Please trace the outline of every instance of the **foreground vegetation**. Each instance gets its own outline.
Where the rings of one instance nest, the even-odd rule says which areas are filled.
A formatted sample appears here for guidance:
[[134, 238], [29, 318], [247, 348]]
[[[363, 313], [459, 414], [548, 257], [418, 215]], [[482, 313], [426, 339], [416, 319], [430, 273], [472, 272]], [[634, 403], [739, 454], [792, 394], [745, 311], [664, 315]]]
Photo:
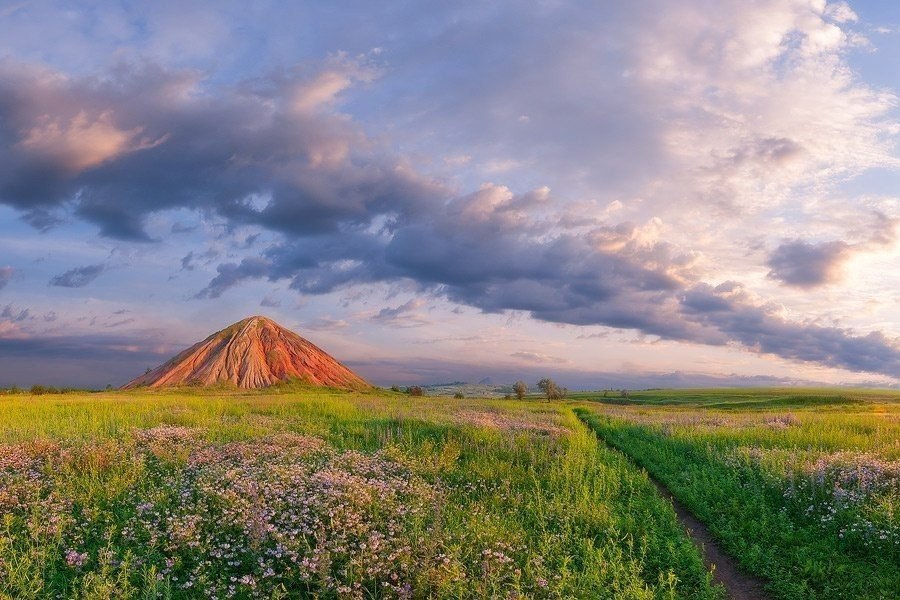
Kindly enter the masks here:
[[721, 598], [693, 545], [644, 474], [616, 452], [605, 448], [565, 405], [531, 402], [458, 400], [298, 390], [245, 393], [223, 390], [0, 397], [0, 598], [318, 597], [323, 598]]
[[604, 440], [633, 458], [705, 523], [727, 551], [749, 571], [768, 579], [771, 591], [779, 598], [897, 598], [900, 593], [900, 394], [874, 391], [856, 391], [840, 394], [833, 391], [741, 390], [737, 391], [661, 391], [633, 393], [627, 401], [584, 394], [581, 398], [597, 400], [578, 409], [579, 416]]

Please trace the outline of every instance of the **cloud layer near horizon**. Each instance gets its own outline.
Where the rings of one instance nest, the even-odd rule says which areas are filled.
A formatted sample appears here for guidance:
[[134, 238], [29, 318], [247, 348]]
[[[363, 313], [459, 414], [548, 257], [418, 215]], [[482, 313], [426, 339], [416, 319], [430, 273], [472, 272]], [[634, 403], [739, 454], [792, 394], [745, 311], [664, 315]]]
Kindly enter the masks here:
[[[493, 313], [522, 312], [539, 322], [633, 330], [662, 339], [718, 347], [734, 347], [837, 369], [900, 377], [896, 322], [875, 321], [861, 330], [774, 303], [770, 284], [806, 291], [841, 282], [847, 261], [896, 248], [896, 199], [865, 197], [847, 204], [834, 190], [868, 169], [897, 169], [893, 93], [862, 84], [847, 65], [845, 54], [867, 43], [848, 4], [802, 0], [771, 0], [759, 5], [647, 1], [640, 10], [559, 7], [523, 10], [499, 2], [496, 9], [436, 7], [432, 29], [415, 28], [425, 9], [403, 8], [411, 29], [394, 48], [347, 55], [340, 46], [310, 59], [216, 79], [213, 71], [142, 51], [85, 75], [9, 55], [0, 60], [0, 201], [48, 237], [68, 222], [86, 223], [119, 248], [177, 245], [180, 236], [194, 238], [171, 268], [209, 277], [190, 292], [191, 302], [219, 303], [254, 281], [285, 286], [303, 299], [372, 286], [398, 286], [411, 293]], [[175, 212], [214, 219], [226, 234], [252, 230], [241, 244], [218, 250], [175, 221], [163, 237], [155, 224]], [[94, 260], [59, 268], [49, 281], [54, 288], [91, 288], [108, 263]], [[394, 327], [405, 317], [426, 330], [421, 305], [381, 306], [366, 318], [373, 323]], [[12, 267], [0, 271], [0, 287], [9, 295]], [[753, 240], [750, 232], [775, 223], [771, 236]], [[465, 49], [471, 39], [484, 39], [477, 52]]]

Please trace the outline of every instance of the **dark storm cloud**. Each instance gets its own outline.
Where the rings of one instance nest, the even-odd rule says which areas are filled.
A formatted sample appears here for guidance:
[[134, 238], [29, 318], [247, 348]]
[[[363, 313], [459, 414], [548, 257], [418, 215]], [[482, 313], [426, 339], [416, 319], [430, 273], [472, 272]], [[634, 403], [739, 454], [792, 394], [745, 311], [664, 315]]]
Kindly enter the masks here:
[[878, 331], [864, 336], [855, 336], [848, 329], [796, 323], [786, 320], [777, 314], [777, 307], [754, 304], [737, 282], [727, 282], [715, 288], [703, 283], [696, 284], [681, 297], [687, 317], [702, 325], [713, 328], [726, 336], [728, 340], [736, 342], [754, 351], [773, 354], [786, 358], [856, 371], [882, 373], [896, 378], [900, 376], [900, 349], [895, 340], [891, 340]]
[[50, 279], [49, 285], [58, 287], [77, 288], [84, 287], [92, 282], [106, 270], [106, 266], [101, 264], [73, 268]]
[[789, 285], [802, 288], [811, 288], [833, 282], [840, 277], [840, 268], [849, 255], [851, 247], [843, 241], [834, 241], [815, 244], [799, 240], [795, 240], [779, 245], [770, 256], [766, 264], [771, 268], [767, 276]]
[[9, 266], [0, 268], [0, 290], [7, 286], [10, 281], [15, 273], [15, 269]]
[[258, 224], [273, 230], [304, 235], [336, 231], [341, 223], [365, 226], [376, 215], [398, 210], [411, 214], [427, 206], [429, 200], [446, 194], [441, 187], [418, 175], [370, 141], [346, 118], [328, 109], [335, 95], [354, 80], [367, 78], [365, 67], [337, 58], [322, 66], [322, 71], [274, 75], [226, 90], [203, 90], [195, 73], [169, 71], [151, 64], [120, 67], [105, 78], [67, 78], [40, 68], [0, 61], [0, 202], [20, 210], [26, 220], [42, 229], [53, 225], [54, 212], [72, 205], [76, 215], [97, 225], [104, 236], [135, 241], [150, 241], [143, 224], [148, 213], [179, 207], [214, 210], [236, 224]]

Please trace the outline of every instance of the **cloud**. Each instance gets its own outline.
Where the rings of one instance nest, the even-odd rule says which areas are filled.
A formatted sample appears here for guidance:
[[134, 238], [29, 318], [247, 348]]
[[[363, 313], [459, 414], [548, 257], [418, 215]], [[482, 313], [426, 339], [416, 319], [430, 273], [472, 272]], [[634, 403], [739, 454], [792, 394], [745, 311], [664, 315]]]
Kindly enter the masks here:
[[122, 326], [130, 324], [136, 322], [136, 318], [126, 318], [128, 319], [123, 319], [106, 325], [107, 328], [113, 328]]
[[431, 321], [424, 317], [419, 310], [425, 305], [425, 301], [420, 299], [412, 299], [401, 305], [396, 307], [386, 307], [377, 312], [370, 320], [374, 322], [392, 327], [408, 328], [411, 327], [419, 327], [430, 324]]
[[767, 264], [771, 269], [767, 275], [788, 285], [804, 288], [811, 288], [837, 281], [841, 276], [841, 267], [850, 255], [850, 246], [842, 241], [835, 241], [816, 244], [808, 243], [801, 240], [795, 240], [779, 245], [768, 259]]
[[15, 269], [9, 266], [0, 268], [0, 289], [2, 289], [8, 285], [16, 271]]
[[[790, 321], [734, 284], [711, 286], [747, 264], [732, 260], [735, 228], [745, 232], [788, 212], [796, 221], [766, 230], [770, 276], [787, 285], [810, 287], [835, 281], [847, 256], [893, 242], [896, 227], [887, 216], [866, 243], [859, 237], [812, 242], [791, 236], [820, 209], [819, 194], [872, 167], [896, 168], [894, 94], [862, 84], [845, 59], [854, 44], [854, 14], [845, 3], [726, 0], [720, 3], [641, 1], [635, 6], [611, 4], [589, 11], [584, 3], [496, 4], [491, 11], [440, 4], [363, 15], [369, 26], [347, 29], [341, 18], [321, 19], [321, 38], [362, 47], [387, 35], [392, 41], [387, 69], [372, 68], [367, 59], [341, 55], [232, 81], [229, 72], [207, 72], [147, 62], [121, 63], [88, 77], [8, 59], [0, 62], [0, 200], [42, 231], [68, 219], [87, 220], [108, 237], [150, 243], [149, 215], [176, 208], [214, 217], [228, 231], [247, 225], [267, 232], [253, 248], [232, 247], [198, 298], [215, 299], [247, 280], [284, 281], [299, 294], [312, 295], [376, 283], [396, 284], [487, 312], [520, 311], [539, 321], [629, 329], [666, 339], [716, 345], [731, 344], [796, 360], [896, 375], [896, 344], [886, 336]], [[173, 26], [158, 57], [184, 46], [190, 56], [209, 55], [212, 47], [192, 48], [182, 27]], [[513, 183], [466, 186], [487, 169]], [[400, 306], [382, 310], [386, 322], [412, 312]], [[823, 345], [829, 350], [806, 350], [787, 337]], [[181, 260], [187, 270], [200, 263], [194, 250]], [[432, 178], [430, 168], [461, 170]], [[353, 95], [367, 85], [374, 92], [365, 98]], [[387, 145], [411, 150], [406, 158]]]
[[270, 296], [265, 296], [260, 302], [260, 307], [275, 308], [279, 308], [281, 305], [281, 301], [274, 298]]
[[[337, 244], [302, 241], [273, 245], [260, 257], [220, 266], [220, 273], [200, 295], [216, 296], [247, 278], [290, 279], [290, 287], [311, 294], [323, 294], [354, 285], [376, 282], [413, 282], [420, 290], [489, 312], [521, 311], [540, 321], [580, 325], [598, 325], [632, 330], [666, 339], [721, 346], [736, 343], [754, 351], [856, 371], [870, 371], [898, 377], [898, 350], [895, 342], [876, 332], [862, 337], [848, 330], [787, 321], [768, 305], [760, 305], [739, 283], [729, 282], [713, 287], [699, 280], [694, 255], [658, 238], [662, 223], [605, 225], [591, 228], [560, 229], [534, 209], [519, 209], [532, 203], [502, 187], [487, 186], [473, 194], [452, 199], [432, 213], [396, 223], [391, 234], [347, 231]], [[395, 322], [419, 306], [411, 302], [381, 310], [374, 319]]]
[[874, 212], [874, 220], [869, 229], [863, 232], [866, 237], [863, 241], [853, 244], [838, 240], [826, 242], [812, 243], [797, 239], [782, 243], [768, 256], [767, 265], [771, 268], [767, 276], [790, 286], [808, 289], [839, 281], [843, 276], [842, 268], [849, 258], [855, 254], [873, 251], [892, 246], [896, 240], [896, 234], [898, 219], [888, 217], [880, 212]]
[[100, 264], [73, 268], [50, 279], [49, 285], [53, 286], [71, 288], [78, 288], [83, 287], [91, 283], [107, 269], [106, 265]]
[[28, 308], [22, 309], [17, 309], [11, 304], [6, 304], [0, 312], [0, 319], [13, 323], [19, 323], [30, 320], [34, 318], [31, 314], [31, 312]]
[[199, 263], [206, 265], [220, 256], [220, 252], [212, 247], [204, 252], [197, 252], [191, 251], [181, 259], [181, 266], [182, 270], [192, 271], [197, 267]]
[[686, 291], [682, 298], [685, 316], [702, 325], [713, 328], [724, 335], [724, 340], [736, 342], [753, 351], [772, 354], [786, 358], [854, 371], [879, 373], [900, 379], [900, 345], [896, 339], [890, 339], [879, 331], [860, 336], [847, 329], [792, 322], [780, 316], [778, 305], [758, 304], [737, 282], [727, 282], [714, 287], [701, 283]]
[[266, 260], [258, 258], [245, 258], [240, 264], [232, 263], [220, 264], [217, 268], [218, 275], [194, 297], [199, 298], [217, 298], [227, 289], [248, 278], [257, 278], [268, 274], [270, 269], [270, 263]]
[[339, 319], [334, 319], [330, 317], [321, 317], [303, 324], [303, 328], [317, 331], [333, 331], [347, 328], [350, 325], [347, 321]]
[[52, 212], [72, 205], [77, 216], [98, 225], [104, 236], [134, 241], [151, 241], [143, 226], [147, 214], [178, 207], [213, 210], [233, 223], [258, 224], [273, 230], [299, 234], [336, 232], [341, 223], [366, 225], [378, 214], [424, 208], [428, 198], [444, 193], [441, 187], [420, 176], [369, 139], [348, 119], [333, 111], [336, 94], [356, 80], [368, 77], [366, 69], [353, 60], [327, 60], [316, 73], [301, 69], [265, 76], [225, 89], [204, 89], [196, 73], [170, 70], [150, 63], [120, 66], [104, 79], [68, 77], [45, 68], [0, 60], [0, 201], [22, 212], [25, 219], [42, 228], [53, 226]]
[[511, 357], [521, 359], [529, 363], [544, 364], [565, 364], [569, 360], [562, 358], [539, 353], [524, 351], [520, 351], [510, 354]]

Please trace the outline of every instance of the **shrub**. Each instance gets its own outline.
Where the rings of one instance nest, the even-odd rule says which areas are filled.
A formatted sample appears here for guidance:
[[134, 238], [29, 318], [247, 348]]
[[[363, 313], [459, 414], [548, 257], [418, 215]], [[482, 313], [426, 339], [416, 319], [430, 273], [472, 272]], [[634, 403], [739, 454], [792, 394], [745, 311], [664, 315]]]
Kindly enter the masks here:
[[463, 399], [464, 397], [464, 395], [462, 393], [458, 392], [454, 394], [454, 398], [457, 399]]
[[422, 387], [417, 385], [418, 386], [413, 386], [408, 388], [408, 393], [412, 396], [424, 396], [424, 391]]

